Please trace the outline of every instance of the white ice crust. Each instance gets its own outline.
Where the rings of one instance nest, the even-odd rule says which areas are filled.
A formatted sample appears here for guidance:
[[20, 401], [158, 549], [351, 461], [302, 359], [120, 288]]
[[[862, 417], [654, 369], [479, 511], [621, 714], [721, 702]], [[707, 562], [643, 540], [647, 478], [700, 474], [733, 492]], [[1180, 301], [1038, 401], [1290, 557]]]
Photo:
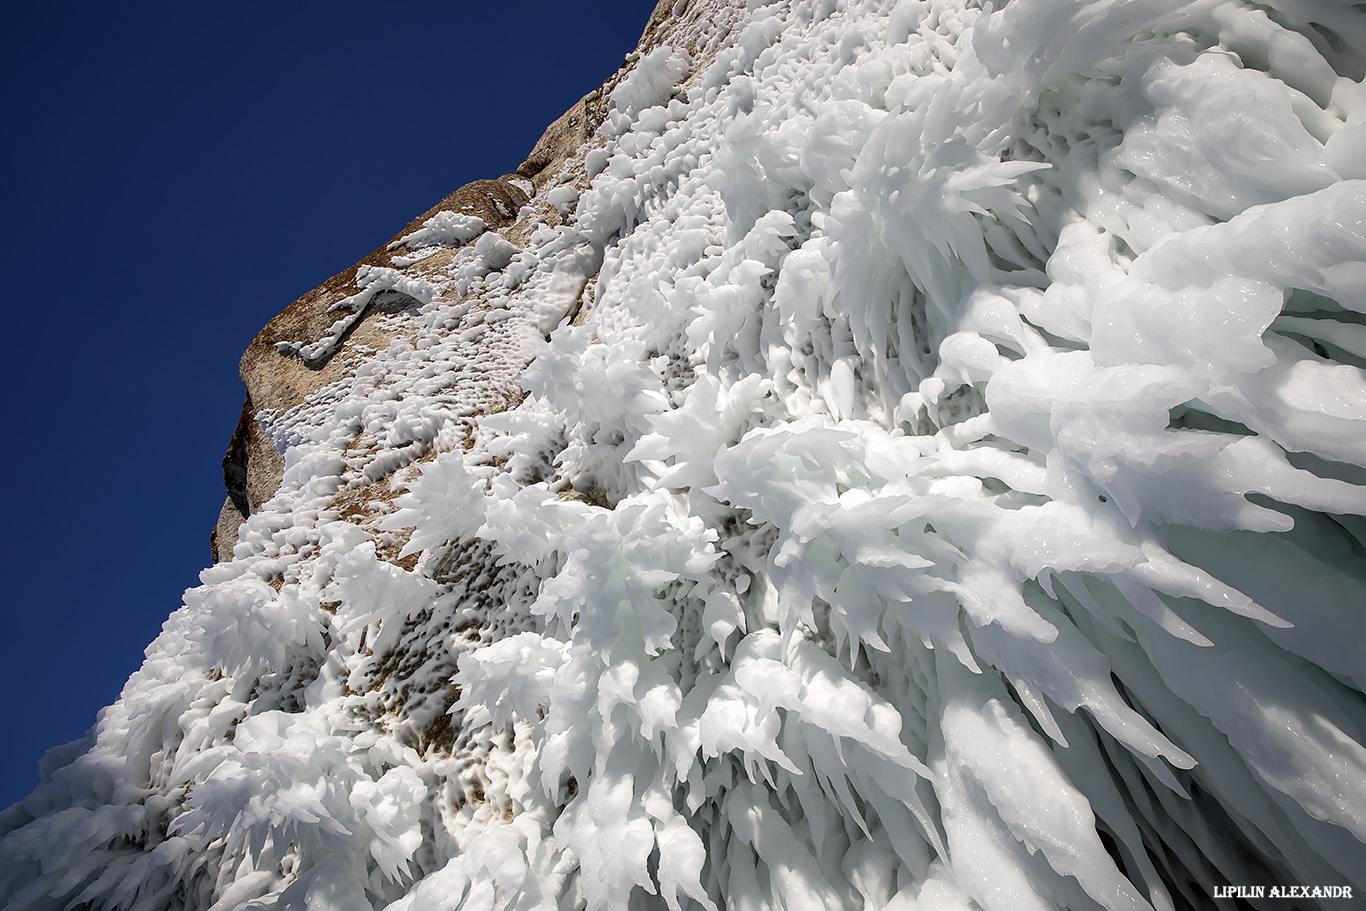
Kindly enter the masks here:
[[[403, 292], [415, 306], [388, 318], [404, 335], [293, 413], [266, 417], [288, 466], [280, 494], [244, 526], [232, 560], [208, 569], [87, 739], [51, 752], [37, 791], [0, 817], [0, 894], [7, 908], [389, 909], [1167, 909], [1207, 906], [1226, 884], [1366, 886], [1366, 12], [1327, 0], [1017, 0], [995, 7], [958, 0], [710, 0], [689, 5], [616, 87], [597, 135], [535, 205], [556, 215], [519, 246], [469, 217], [442, 213], [409, 239], [408, 247], [464, 245], [434, 279], [375, 269], [348, 308], [357, 320], [375, 293]], [[336, 497], [377, 481], [401, 492], [382, 523], [347, 522]], [[334, 354], [350, 318], [299, 356]]]

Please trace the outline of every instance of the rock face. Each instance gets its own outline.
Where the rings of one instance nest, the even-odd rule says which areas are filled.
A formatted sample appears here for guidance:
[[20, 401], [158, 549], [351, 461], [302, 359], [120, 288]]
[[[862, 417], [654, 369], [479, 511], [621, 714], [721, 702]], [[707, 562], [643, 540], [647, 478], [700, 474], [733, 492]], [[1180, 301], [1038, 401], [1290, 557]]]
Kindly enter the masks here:
[[[407, 253], [403, 241], [440, 213], [448, 212], [479, 219], [490, 231], [509, 227], [535, 188], [531, 178], [539, 173], [532, 159], [515, 173], [493, 180], [477, 180], [456, 190], [362, 260], [296, 300], [262, 329], [241, 358], [240, 375], [247, 391], [242, 414], [223, 461], [227, 497], [210, 539], [214, 561], [230, 559], [240, 525], [275, 494], [283, 476], [283, 458], [261, 426], [260, 414], [283, 414], [303, 405], [307, 397], [348, 376], [349, 354], [359, 347], [379, 348], [388, 344], [394, 336], [377, 327], [375, 317], [410, 302], [410, 298], [382, 300], [375, 295], [356, 307], [343, 327], [335, 330], [337, 306], [364, 294], [357, 277], [365, 268], [392, 269], [419, 277], [449, 263], [448, 255], [413, 264], [395, 263]], [[328, 339], [335, 335], [334, 344], [325, 344], [312, 356], [301, 354], [296, 348]], [[552, 144], [554, 139], [538, 143], [538, 149]], [[542, 156], [547, 166], [553, 158]]]
[[0, 904], [14, 909], [941, 909], [1346, 907], [1366, 890], [1366, 612], [1366, 91], [1366, 14], [1332, 2], [1014, 0], [998, 9], [960, 0], [681, 0], [659, 4], [623, 70], [554, 123], [515, 173], [462, 187], [355, 266], [299, 299], [266, 326], [241, 361], [248, 399], [224, 464], [227, 495], [208, 568], [87, 740], [51, 754], [35, 794], [0, 815]]
[[[239, 374], [246, 388], [246, 400], [223, 462], [226, 498], [210, 538], [211, 557], [215, 562], [230, 559], [240, 525], [274, 495], [282, 479], [284, 464], [281, 454], [262, 429], [260, 416], [284, 414], [303, 405], [307, 397], [348, 376], [349, 352], [384, 347], [393, 337], [365, 317], [378, 315], [383, 308], [368, 300], [336, 334], [335, 343], [322, 345], [314, 356], [301, 355], [295, 348], [332, 337], [337, 306], [362, 294], [357, 275], [367, 267], [393, 269], [421, 280], [448, 265], [452, 256], [442, 254], [413, 263], [405, 262], [405, 241], [441, 212], [478, 218], [487, 230], [501, 231], [517, 224], [520, 210], [537, 191], [561, 177], [558, 170], [587, 144], [606, 116], [609, 93], [625, 72], [588, 94], [549, 127], [516, 172], [494, 179], [476, 180], [454, 191], [365, 258], [297, 299], [263, 328], [242, 356]], [[672, 13], [673, 4], [661, 1], [648, 19], [639, 50], [653, 48], [659, 28]], [[524, 239], [532, 226], [546, 223], [545, 211], [524, 219], [514, 234]]]

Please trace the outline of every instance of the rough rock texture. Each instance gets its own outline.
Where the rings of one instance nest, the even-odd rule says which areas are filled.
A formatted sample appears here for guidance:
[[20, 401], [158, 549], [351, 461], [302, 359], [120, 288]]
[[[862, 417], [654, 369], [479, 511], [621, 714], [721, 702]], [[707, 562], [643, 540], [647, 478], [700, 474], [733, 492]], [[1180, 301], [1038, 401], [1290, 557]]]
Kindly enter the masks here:
[[[361, 346], [379, 350], [393, 339], [370, 318], [385, 309], [372, 303], [342, 334], [336, 349], [312, 359], [277, 349], [280, 343], [319, 340], [335, 322], [331, 307], [362, 292], [356, 283], [358, 270], [366, 266], [391, 267], [404, 250], [401, 241], [441, 211], [477, 216], [493, 231], [510, 225], [528, 199], [529, 181], [513, 173], [497, 179], [474, 181], [452, 192], [367, 256], [293, 302], [260, 331], [241, 358], [239, 370], [247, 391], [241, 419], [233, 434], [223, 464], [228, 495], [210, 540], [214, 560], [230, 559], [238, 526], [277, 491], [284, 468], [283, 458], [260, 427], [261, 412], [284, 413], [303, 404], [308, 396], [346, 376], [348, 367], [355, 362], [347, 355]], [[407, 267], [406, 273], [421, 276], [448, 264], [449, 257], [435, 257]], [[537, 147], [552, 145], [543, 140]]]
[[[347, 376], [355, 361], [346, 355], [357, 350], [381, 349], [395, 337], [366, 318], [382, 310], [374, 304], [343, 332], [337, 346], [316, 359], [280, 351], [279, 344], [311, 342], [323, 337], [335, 322], [332, 307], [362, 291], [356, 284], [357, 272], [365, 266], [392, 267], [405, 249], [402, 241], [440, 212], [478, 216], [491, 231], [513, 226], [508, 239], [523, 242], [533, 228], [548, 221], [544, 209], [518, 223], [519, 212], [533, 194], [564, 176], [558, 171], [573, 155], [580, 154], [602, 122], [611, 90], [630, 69], [630, 58], [617, 75], [585, 96], [548, 127], [516, 172], [494, 179], [477, 180], [458, 188], [361, 260], [300, 297], [270, 321], [253, 340], [239, 362], [239, 374], [247, 390], [241, 418], [232, 435], [223, 463], [227, 496], [210, 538], [211, 557], [216, 561], [231, 559], [238, 529], [248, 516], [273, 496], [281, 480], [285, 462], [260, 425], [262, 415], [282, 414], [302, 405], [309, 396]], [[685, 11], [687, 3], [660, 0], [648, 21], [634, 59], [656, 47], [661, 24]], [[399, 272], [416, 277], [432, 274], [449, 265], [454, 249], [413, 264], [399, 265]], [[558, 213], [549, 216], [550, 223], [558, 222]]]

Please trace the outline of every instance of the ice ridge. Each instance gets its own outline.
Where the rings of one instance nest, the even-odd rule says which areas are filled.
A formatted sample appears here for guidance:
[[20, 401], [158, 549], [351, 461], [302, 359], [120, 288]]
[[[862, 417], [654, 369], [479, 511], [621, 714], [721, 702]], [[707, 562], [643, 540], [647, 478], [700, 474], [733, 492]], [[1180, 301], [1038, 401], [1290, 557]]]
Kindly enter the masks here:
[[[509, 227], [442, 212], [405, 240], [392, 268], [372, 269], [325, 337], [281, 344], [280, 357], [347, 358], [345, 374], [292, 410], [261, 416], [286, 465], [279, 492], [244, 522], [231, 558], [207, 569], [87, 739], [50, 752], [39, 788], [0, 816], [0, 898], [7, 909], [337, 909], [341, 911], [603, 909], [1173, 909], [1222, 907], [1233, 886], [1249, 908], [1286, 908], [1271, 887], [1303, 887], [1298, 907], [1343, 908], [1366, 890], [1366, 11], [1329, 0], [1012, 0], [681, 0], [660, 4], [638, 51], [604, 91], [587, 141], [529, 184], [530, 200]], [[346, 347], [362, 319], [387, 332], [388, 348]]]

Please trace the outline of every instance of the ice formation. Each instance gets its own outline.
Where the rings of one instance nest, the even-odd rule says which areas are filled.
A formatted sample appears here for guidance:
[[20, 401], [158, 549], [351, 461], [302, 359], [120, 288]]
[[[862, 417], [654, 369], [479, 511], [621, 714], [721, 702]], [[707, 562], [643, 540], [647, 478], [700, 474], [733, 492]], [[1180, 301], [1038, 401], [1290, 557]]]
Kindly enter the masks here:
[[[1211, 906], [1227, 884], [1366, 888], [1366, 91], [1366, 11], [1329, 0], [1012, 0], [678, 0], [614, 81], [603, 122], [507, 229], [444, 213], [409, 240], [403, 270], [376, 271], [331, 335], [293, 350], [330, 355], [354, 318], [382, 318], [396, 336], [388, 350], [355, 354], [348, 376], [291, 413], [264, 416], [288, 467], [279, 494], [244, 526], [232, 560], [208, 569], [87, 739], [49, 753], [39, 789], [0, 817], [0, 894], [7, 909], [380, 909], [1167, 909]], [[402, 292], [410, 304], [368, 316], [375, 295]]]

